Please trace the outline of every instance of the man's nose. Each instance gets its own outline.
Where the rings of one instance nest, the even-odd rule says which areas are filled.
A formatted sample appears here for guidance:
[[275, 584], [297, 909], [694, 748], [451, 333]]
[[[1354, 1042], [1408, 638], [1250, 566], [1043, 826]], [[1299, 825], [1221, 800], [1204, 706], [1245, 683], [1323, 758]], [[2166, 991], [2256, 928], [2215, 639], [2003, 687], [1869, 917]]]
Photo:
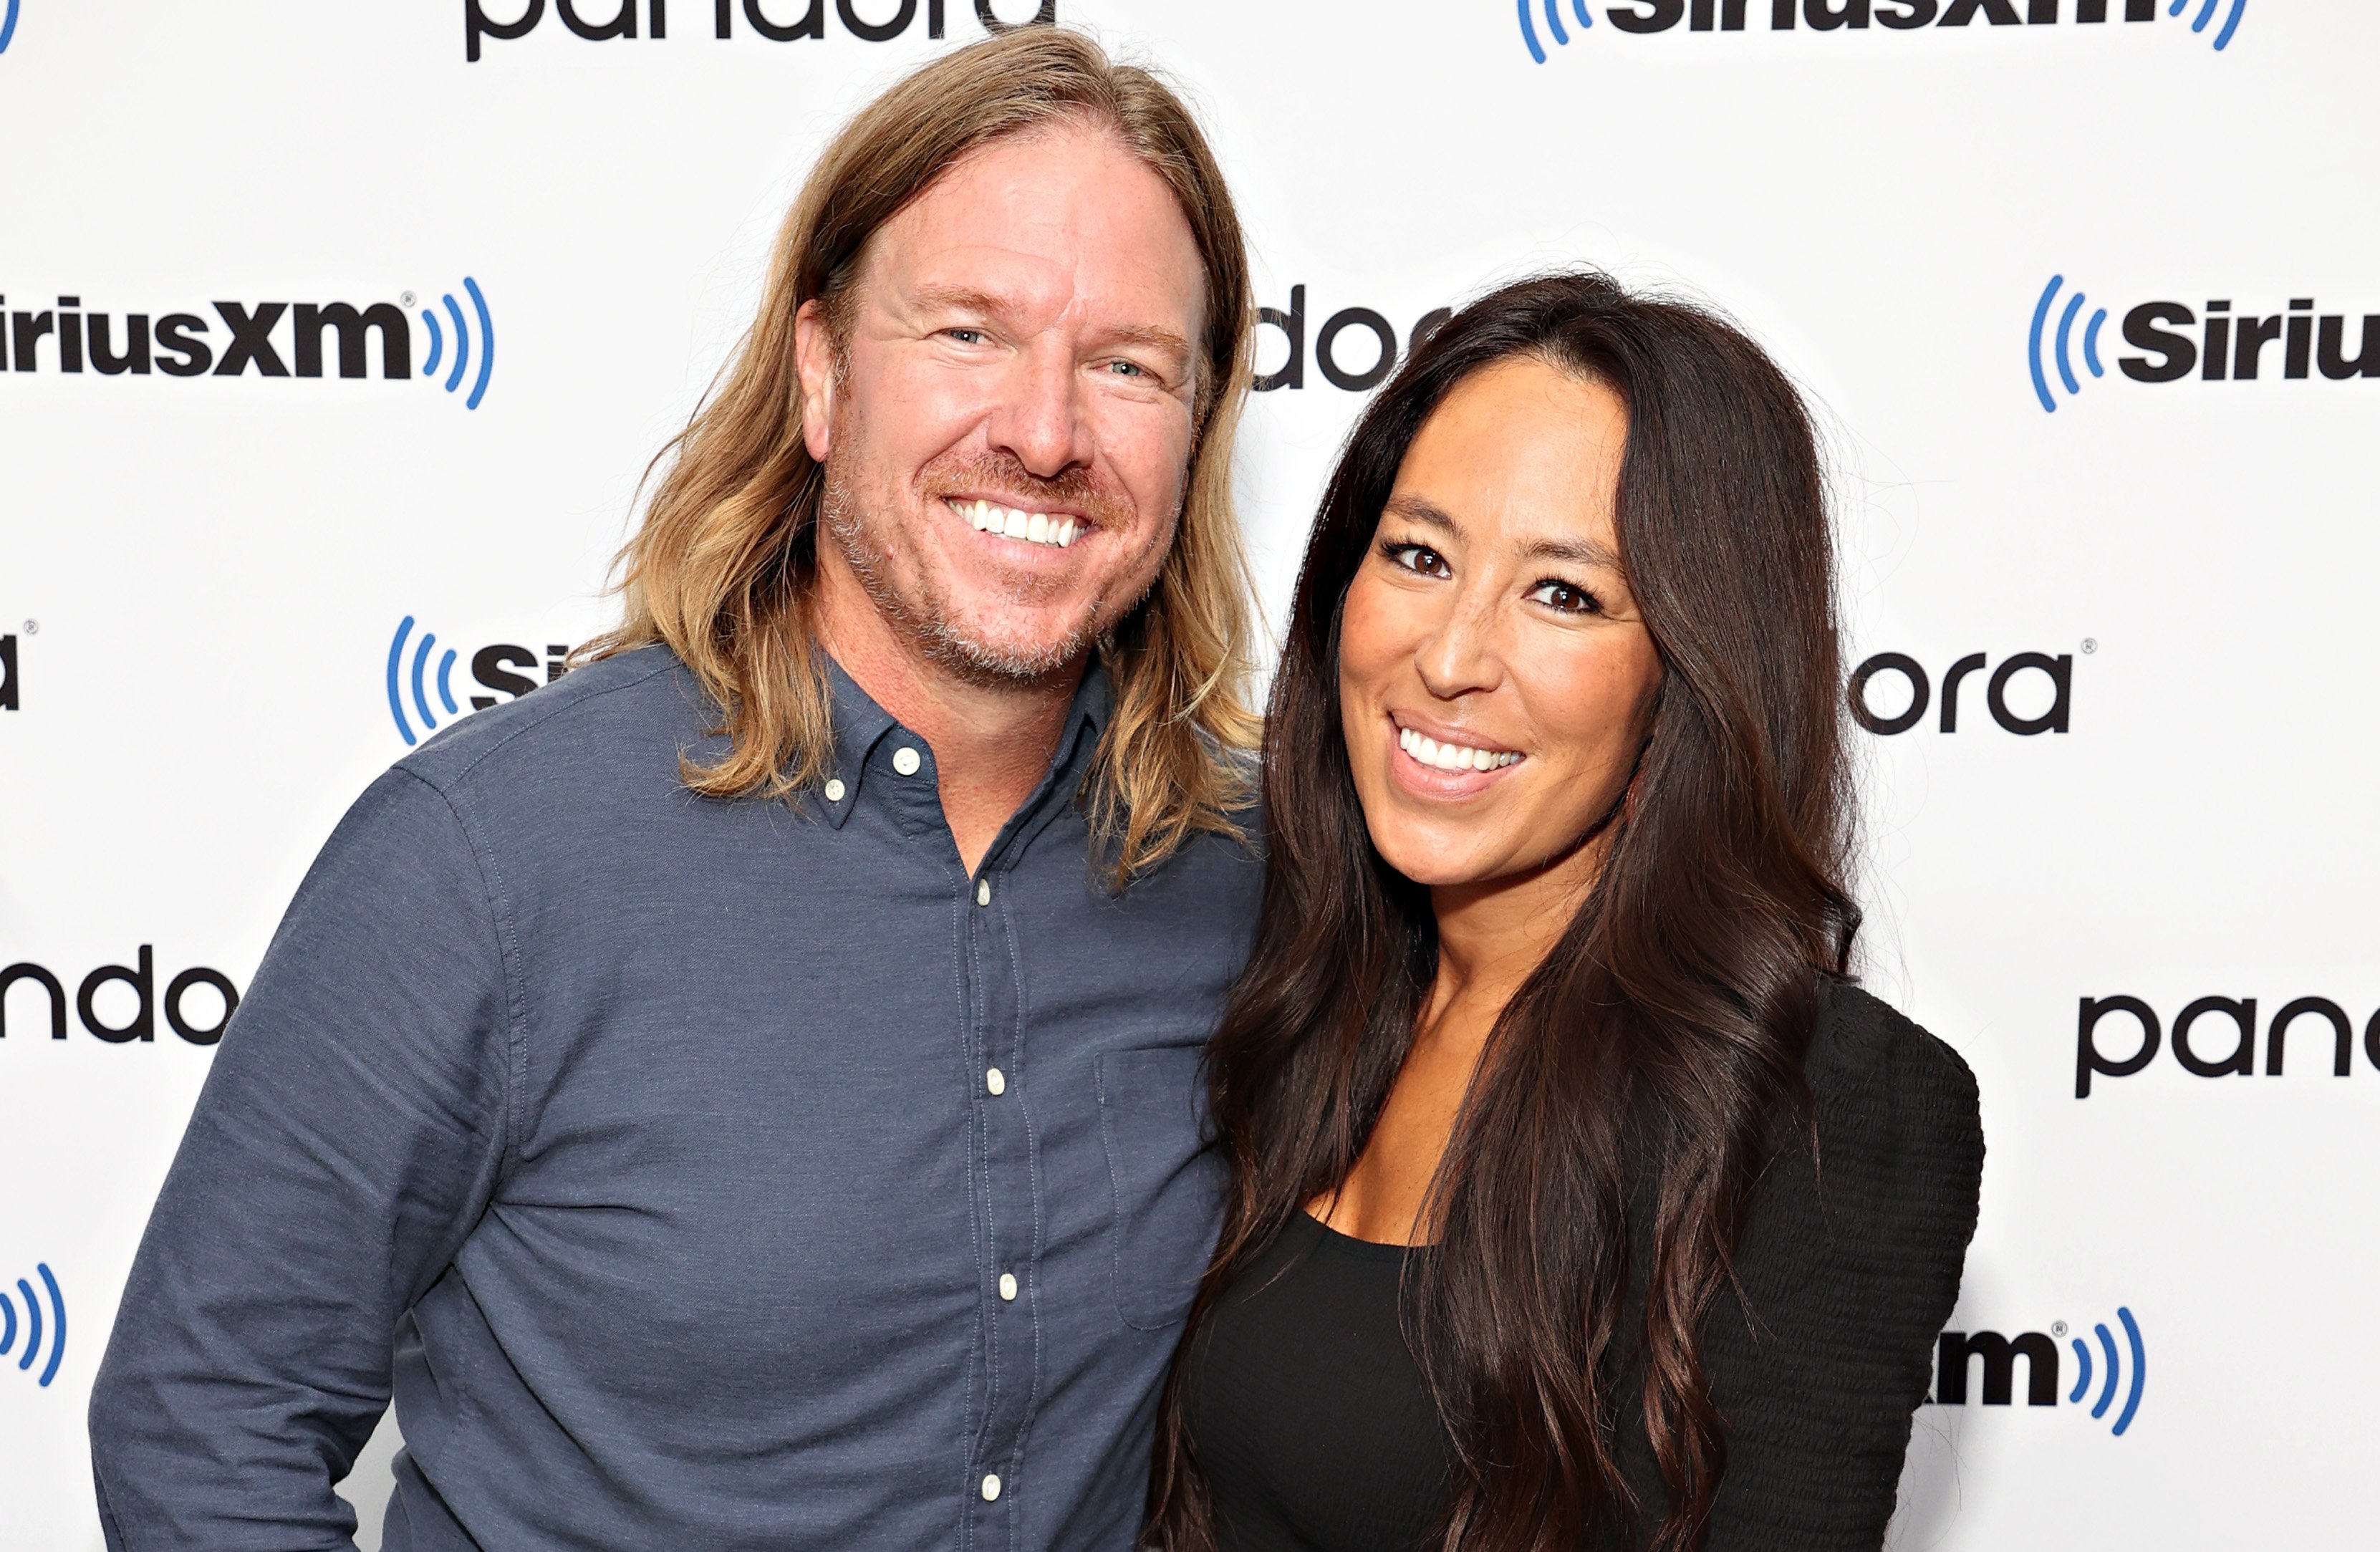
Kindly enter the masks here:
[[1091, 455], [1072, 352], [1038, 345], [1020, 354], [1015, 369], [1002, 386], [1002, 400], [996, 406], [988, 430], [994, 448], [1010, 452], [1036, 477], [1051, 479], [1074, 465], [1089, 463]]

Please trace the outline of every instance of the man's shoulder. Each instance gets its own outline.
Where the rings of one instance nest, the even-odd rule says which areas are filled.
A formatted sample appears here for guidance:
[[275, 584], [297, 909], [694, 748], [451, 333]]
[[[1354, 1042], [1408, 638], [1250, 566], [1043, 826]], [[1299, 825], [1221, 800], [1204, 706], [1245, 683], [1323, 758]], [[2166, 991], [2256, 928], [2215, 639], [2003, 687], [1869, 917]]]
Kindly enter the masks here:
[[695, 679], [668, 648], [655, 644], [591, 661], [526, 695], [459, 720], [398, 762], [396, 768], [449, 794], [503, 785], [522, 779], [627, 760], [642, 763], [655, 745], [684, 750], [704, 741], [715, 719]]

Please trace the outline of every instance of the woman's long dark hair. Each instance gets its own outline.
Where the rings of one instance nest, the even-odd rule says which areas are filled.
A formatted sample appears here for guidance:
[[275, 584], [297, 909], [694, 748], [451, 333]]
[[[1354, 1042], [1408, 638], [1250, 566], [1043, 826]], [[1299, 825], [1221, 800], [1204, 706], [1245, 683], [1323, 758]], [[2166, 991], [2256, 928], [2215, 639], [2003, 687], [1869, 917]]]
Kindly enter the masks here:
[[[1612, 387], [1628, 409], [1617, 513], [1623, 564], [1664, 670], [1649, 733], [1598, 878], [1556, 948], [1508, 1004], [1490, 1037], [1430, 1191], [1433, 1253], [1409, 1262], [1407, 1329], [1460, 1450], [1441, 1545], [1467, 1552], [1572, 1551], [1657, 1522], [1656, 1547], [1699, 1547], [1725, 1462], [1724, 1429], [1700, 1364], [1699, 1328], [1725, 1287], [1747, 1198], [1763, 1162], [1808, 1116], [1801, 1067], [1829, 975], [1844, 975], [1860, 915], [1844, 885], [1850, 814], [1824, 479], [1808, 411], [1758, 346], [1713, 314], [1579, 272], [1511, 285], [1454, 315], [1413, 355], [1359, 420], [1330, 483], [1305, 555], [1264, 739], [1269, 861], [1256, 945], [1208, 1056], [1212, 1121], [1236, 1175], [1219, 1246], [1191, 1316], [1185, 1356], [1217, 1299], [1307, 1202], [1338, 1187], [1357, 1161], [1407, 1050], [1437, 961], [1428, 894], [1389, 868], [1370, 845], [1342, 736], [1336, 657], [1342, 608], [1409, 444], [1454, 386], [1490, 363], [1530, 357]], [[1179, 1359], [1163, 1401], [1151, 1502], [1154, 1544], [1172, 1552], [1214, 1546], [1205, 1485], [1184, 1428]], [[1641, 1416], [1668, 1503], [1646, 1505], [1630, 1486], [1619, 1443], [1629, 1410]]]

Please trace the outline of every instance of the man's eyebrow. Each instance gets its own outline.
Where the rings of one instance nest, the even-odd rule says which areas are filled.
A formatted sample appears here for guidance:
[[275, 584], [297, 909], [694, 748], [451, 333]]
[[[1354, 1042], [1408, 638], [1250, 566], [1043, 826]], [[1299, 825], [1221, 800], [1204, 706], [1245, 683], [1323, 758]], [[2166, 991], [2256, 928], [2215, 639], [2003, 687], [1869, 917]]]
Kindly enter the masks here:
[[[996, 315], [1014, 310], [1018, 304], [1010, 298], [973, 287], [932, 284], [919, 286], [913, 294], [913, 302], [922, 309], [953, 310], [975, 315]], [[1187, 357], [1192, 349], [1184, 336], [1173, 330], [1156, 325], [1129, 325], [1105, 331], [1102, 337], [1113, 343], [1142, 346]]]
[[[1584, 566], [1625, 571], [1619, 556], [1611, 548], [1591, 539], [1540, 540], [1528, 545], [1523, 552], [1530, 558], [1567, 562]], [[1457, 540], [1464, 538], [1464, 529], [1451, 513], [1426, 499], [1409, 495], [1392, 497], [1385, 505], [1383, 513], [1439, 530]]]
[[1102, 332], [1101, 337], [1118, 344], [1142, 346], [1187, 358], [1191, 348], [1187, 340], [1179, 333], [1160, 326], [1143, 325], [1121, 327]]
[[946, 309], [978, 314], [999, 313], [1011, 310], [1014, 305], [1010, 300], [977, 288], [941, 285], [928, 285], [918, 287], [913, 294], [913, 300], [919, 308]]

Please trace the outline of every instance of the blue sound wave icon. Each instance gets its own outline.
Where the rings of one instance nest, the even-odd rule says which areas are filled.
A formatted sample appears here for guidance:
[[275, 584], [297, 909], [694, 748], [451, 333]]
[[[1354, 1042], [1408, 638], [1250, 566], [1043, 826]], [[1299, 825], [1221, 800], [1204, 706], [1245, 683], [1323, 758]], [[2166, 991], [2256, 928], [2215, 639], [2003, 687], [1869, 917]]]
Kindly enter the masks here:
[[[45, 1324], [42, 1303], [29, 1280], [19, 1278], [14, 1283], [23, 1303], [24, 1347], [15, 1367], [29, 1374], [37, 1363], [43, 1364], [37, 1383], [46, 1388], [55, 1377], [63, 1357], [67, 1332], [67, 1316], [58, 1283], [47, 1264], [37, 1264], [35, 1271], [48, 1296], [50, 1316]], [[11, 1352], [20, 1333], [17, 1304], [0, 1290], [0, 1358]], [[45, 1336], [49, 1344], [46, 1363], [42, 1357]]]
[[6, 0], [5, 14], [0, 14], [0, 54], [5, 54], [12, 39], [18, 17], [19, 0]]
[[[2228, 12], [2213, 42], [2214, 49], [2219, 52], [2226, 48], [2239, 29], [2247, 0], [2230, 0]], [[2201, 0], [2201, 7], [2191, 25], [2192, 33], [2204, 33], [2223, 4], [2223, 0]], [[2168, 17], [2179, 17], [2187, 7], [2192, 0], [2170, 0]]]
[[[405, 681], [406, 647], [417, 621], [409, 614], [403, 618], [393, 638], [386, 661], [385, 683], [387, 700], [395, 723], [408, 747], [439, 726], [427, 692], [428, 670], [437, 639], [433, 633], [424, 630], [416, 645], [410, 660], [409, 685], [411, 701], [422, 726], [419, 737], [407, 718], [405, 698], [401, 692]], [[461, 712], [452, 690], [451, 675], [458, 656], [455, 649], [449, 648], [438, 661], [433, 683], [438, 699], [450, 718]]]
[[[1532, 14], [1533, 0], [1517, 0], [1519, 25], [1524, 43], [1535, 61], [1541, 65], [1547, 62], [1548, 55], [1538, 38]], [[1560, 0], [1541, 0], [1547, 27], [1558, 45], [1567, 45], [1571, 39], [1562, 20]], [[1576, 20], [1581, 29], [1590, 28], [1594, 23], [1585, 0], [1570, 0]]]
[[[2054, 338], [2054, 358], [2046, 359], [2044, 346], [2046, 323], [2064, 282], [2062, 275], [2053, 275], [2038, 300], [2031, 323], [2028, 346], [2031, 378], [2037, 397], [2045, 411], [2054, 413], [2058, 406], [2046, 372], [2053, 358], [2058, 379], [2069, 395], [2080, 394], [2082, 384], [2074, 370], [2072, 348], [2074, 327], [2087, 298], [2080, 289], [2071, 295], [2059, 316]], [[2097, 350], [2098, 335], [2108, 316], [2104, 308], [2092, 314], [2082, 338], [2083, 364], [2094, 378], [2106, 376]]]
[[[2123, 1405], [2112, 1426], [2113, 1436], [2122, 1437], [2135, 1417], [2143, 1396], [2145, 1364], [2143, 1341], [2138, 1324], [2128, 1307], [2119, 1306], [2116, 1314], [2127, 1338], [2131, 1361], [2129, 1385]], [[2090, 1413], [2093, 1419], [2104, 1419], [2115, 1400], [2124, 1370], [2116, 1340], [2105, 1323], [2097, 1323], [2094, 1330], [2105, 1356], [2103, 1388]], [[2092, 1351], [2078, 1336], [2070, 1341], [2078, 1364], [2076, 1383], [2067, 1399], [2070, 1403], [2080, 1403], [2091, 1388], [2095, 1368]]]
[[[477, 410], [486, 392], [492, 369], [493, 347], [492, 317], [483, 295], [475, 279], [466, 275], [463, 284], [476, 315], [478, 326], [477, 372], [467, 401], [467, 409]], [[443, 387], [450, 394], [457, 392], [473, 359], [474, 352], [465, 312], [453, 294], [445, 294], [442, 299], [453, 331], [452, 362]], [[423, 376], [434, 376], [447, 354], [445, 333], [435, 311], [424, 307], [420, 315], [429, 333], [430, 347], [422, 368]]]

